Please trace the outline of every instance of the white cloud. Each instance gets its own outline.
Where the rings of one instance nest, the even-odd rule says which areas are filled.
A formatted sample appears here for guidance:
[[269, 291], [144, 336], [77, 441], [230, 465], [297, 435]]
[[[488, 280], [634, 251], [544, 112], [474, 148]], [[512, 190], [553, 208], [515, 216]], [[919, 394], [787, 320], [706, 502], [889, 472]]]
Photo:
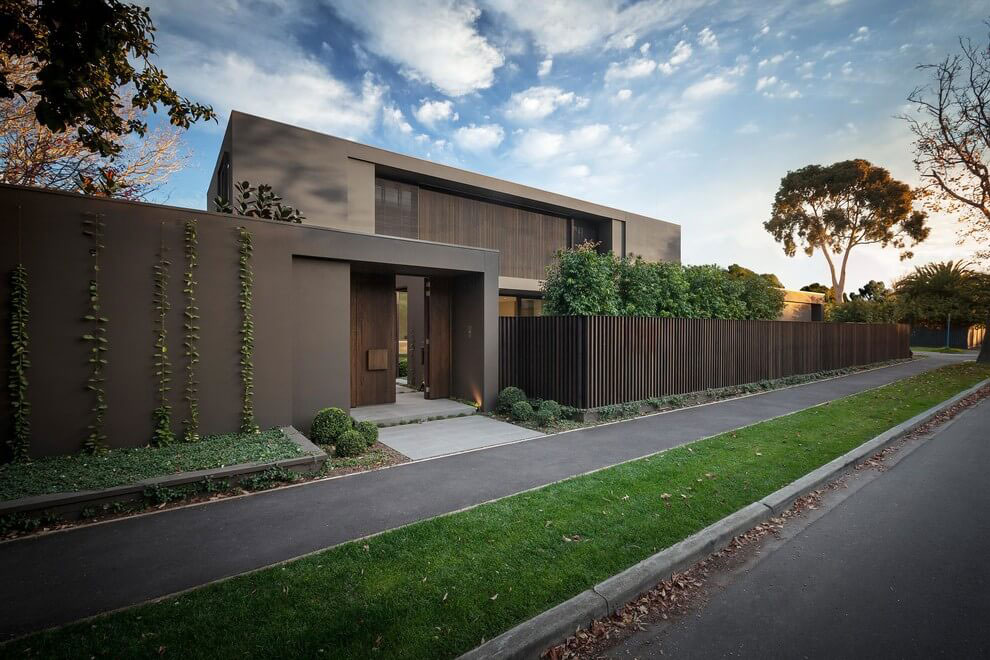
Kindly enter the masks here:
[[553, 86], [534, 86], [522, 91], [512, 94], [506, 106], [505, 115], [510, 119], [520, 121], [530, 121], [544, 118], [560, 107], [571, 105], [578, 107], [583, 107], [589, 103], [587, 99]]
[[758, 79], [756, 85], [756, 90], [760, 91], [775, 84], [777, 82], [777, 78], [774, 76], [763, 76]]
[[413, 129], [411, 125], [406, 121], [401, 110], [392, 105], [388, 105], [383, 108], [383, 120], [386, 125], [397, 130], [403, 134], [411, 134]]
[[541, 129], [531, 129], [521, 132], [513, 152], [515, 158], [526, 163], [535, 164], [543, 163], [549, 160], [561, 158], [565, 160], [576, 158], [584, 160], [589, 157], [593, 158], [612, 157], [632, 154], [632, 148], [624, 138], [612, 135], [609, 126], [602, 124], [591, 124], [578, 127], [565, 133], [549, 131]]
[[621, 101], [625, 101], [629, 100], [632, 96], [632, 91], [629, 89], [622, 89], [617, 92], [615, 96], [616, 100]]
[[841, 73], [845, 76], [850, 76], [853, 72], [853, 67], [851, 61], [847, 61], [842, 65], [841, 69]]
[[770, 28], [769, 25], [763, 25], [759, 32], [758, 31], [757, 37], [761, 37], [766, 35], [770, 32]]
[[698, 34], [698, 43], [703, 47], [709, 49], [717, 49], [719, 45], [716, 35], [709, 27], [704, 27]]
[[646, 56], [648, 53], [650, 49], [651, 45], [649, 42], [646, 42], [641, 45], [639, 50], [642, 55]]
[[531, 33], [540, 49], [551, 55], [574, 52], [604, 43], [607, 48], [628, 49], [634, 46], [639, 36], [680, 25], [698, 8], [708, 4], [710, 0], [679, 0], [675, 2], [646, 2], [628, 3], [621, 0], [606, 0], [576, 4], [568, 2], [533, 2], [529, 0], [485, 0], [487, 5], [507, 15], [518, 27]]
[[515, 157], [526, 162], [537, 162], [557, 156], [561, 151], [566, 137], [562, 134], [536, 129], [532, 129], [525, 132], [514, 150]]
[[338, 79], [322, 63], [289, 48], [278, 52], [278, 56], [257, 62], [247, 54], [210, 48], [203, 43], [162, 32], [158, 36], [159, 45], [168, 56], [162, 64], [167, 67], [171, 83], [191, 98], [211, 104], [221, 117], [236, 110], [311, 129], [350, 138], [358, 138], [368, 133], [377, 121], [387, 88], [368, 72], [354, 87]]
[[553, 57], [548, 57], [541, 61], [538, 68], [538, 73], [537, 71], [539, 77], [544, 77], [550, 74], [552, 69], [553, 63]]
[[424, 0], [414, 3], [393, 3], [386, 0], [365, 0], [359, 3], [348, 0], [328, 0], [340, 15], [355, 25], [366, 34], [365, 45], [369, 50], [398, 64], [402, 73], [408, 78], [429, 83], [449, 96], [460, 96], [492, 86], [495, 71], [505, 63], [503, 56], [475, 27], [481, 11], [473, 2], [456, 0]]
[[422, 99], [419, 107], [415, 109], [413, 114], [420, 123], [432, 127], [439, 121], [455, 121], [459, 118], [458, 113], [454, 111], [452, 102], [448, 100], [439, 101], [435, 100]]
[[490, 124], [476, 125], [472, 123], [468, 126], [458, 128], [453, 135], [454, 142], [461, 148], [468, 151], [477, 152], [487, 151], [498, 146], [504, 140], [504, 130], [500, 125]]
[[576, 164], [564, 168], [563, 172], [565, 176], [575, 178], [584, 178], [590, 176], [590, 168], [584, 164]]
[[605, 75], [606, 83], [615, 80], [625, 80], [643, 77], [650, 75], [656, 68], [656, 62], [648, 58], [630, 58], [621, 63], [614, 62], [609, 65]]
[[676, 71], [678, 67], [689, 59], [693, 52], [692, 46], [686, 42], [682, 40], [677, 43], [672, 51], [671, 56], [667, 61], [662, 61], [658, 63], [659, 70], [665, 75], [670, 75]]
[[763, 68], [769, 66], [776, 65], [785, 60], [790, 54], [790, 52], [786, 52], [788, 53], [777, 54], [769, 58], [765, 58], [758, 63], [758, 68]]
[[865, 26], [860, 26], [854, 33], [850, 35], [850, 39], [854, 42], [859, 42], [867, 40], [870, 36], [870, 32], [869, 28]]
[[735, 132], [738, 134], [745, 135], [755, 134], [759, 132], [759, 126], [755, 122], [751, 121], [744, 124], [737, 128]]
[[722, 76], [713, 76], [693, 84], [685, 89], [681, 97], [688, 101], [705, 101], [735, 90], [735, 83]]

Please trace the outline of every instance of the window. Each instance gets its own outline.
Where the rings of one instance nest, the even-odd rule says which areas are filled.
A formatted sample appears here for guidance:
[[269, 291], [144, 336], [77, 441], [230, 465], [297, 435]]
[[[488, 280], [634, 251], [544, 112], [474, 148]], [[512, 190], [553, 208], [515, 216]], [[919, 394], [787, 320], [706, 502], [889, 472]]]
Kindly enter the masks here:
[[542, 316], [543, 300], [536, 298], [519, 298], [519, 316], [527, 317], [538, 316]]
[[375, 233], [385, 235], [409, 238], [419, 238], [418, 212], [418, 187], [384, 179], [376, 179], [375, 200]]
[[220, 164], [217, 171], [217, 179], [216, 184], [217, 196], [228, 202], [232, 202], [230, 156], [229, 152], [224, 152], [221, 158]]
[[499, 296], [499, 317], [525, 317], [542, 316], [543, 304], [543, 300], [539, 298], [522, 297], [514, 296]]
[[517, 298], [513, 296], [499, 296], [499, 317], [512, 317], [517, 316]]

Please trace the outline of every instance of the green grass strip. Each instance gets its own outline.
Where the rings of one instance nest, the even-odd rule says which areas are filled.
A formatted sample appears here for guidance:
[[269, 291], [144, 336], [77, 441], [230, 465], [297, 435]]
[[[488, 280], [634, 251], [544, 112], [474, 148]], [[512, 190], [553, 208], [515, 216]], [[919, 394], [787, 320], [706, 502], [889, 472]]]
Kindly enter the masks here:
[[102, 489], [129, 484], [145, 479], [188, 471], [216, 468], [250, 462], [267, 462], [300, 456], [304, 453], [278, 429], [272, 429], [259, 434], [227, 434], [210, 436], [195, 443], [181, 443], [158, 447], [144, 447], [128, 449], [116, 449], [98, 454], [77, 454], [36, 459], [32, 461], [12, 463], [0, 466], [0, 501], [36, 495]]
[[931, 352], [951, 354], [960, 354], [964, 352], [964, 350], [959, 348], [942, 346], [943, 347], [929, 347], [911, 346], [910, 350], [914, 351]]
[[23, 639], [1, 650], [15, 657], [148, 657], [163, 652], [169, 657], [198, 658], [234, 657], [451, 658], [496, 635], [770, 493], [872, 437], [989, 376], [990, 367], [967, 363], [949, 366], [877, 389], [625, 464], [335, 548], [293, 562], [199, 589], [185, 595]]

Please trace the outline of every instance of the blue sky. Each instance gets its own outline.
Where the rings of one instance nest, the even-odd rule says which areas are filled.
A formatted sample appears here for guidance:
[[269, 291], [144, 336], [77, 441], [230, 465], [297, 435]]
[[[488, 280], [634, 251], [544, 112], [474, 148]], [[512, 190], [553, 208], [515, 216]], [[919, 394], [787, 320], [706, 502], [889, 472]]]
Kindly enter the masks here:
[[[681, 224], [684, 263], [739, 263], [761, 272], [776, 272], [790, 288], [829, 278], [822, 256], [787, 258], [762, 227], [782, 175], [806, 164], [864, 157], [912, 184], [918, 181], [911, 162], [911, 135], [896, 115], [909, 111], [904, 98], [926, 78], [914, 66], [937, 61], [956, 48], [959, 34], [985, 40], [990, 9], [984, 2], [960, 0], [906, 1], [824, 0], [580, 2], [517, 0], [424, 0], [420, 1], [165, 0], [150, 5], [158, 29], [159, 61], [180, 93], [213, 105], [222, 121], [196, 126], [186, 134], [189, 165], [158, 193], [156, 201], [201, 209], [227, 116], [232, 108]], [[931, 238], [905, 263], [893, 249], [857, 248], [851, 256], [848, 291], [873, 278], [889, 281], [917, 263], [969, 256], [974, 246], [957, 246], [953, 217], [935, 217]]]

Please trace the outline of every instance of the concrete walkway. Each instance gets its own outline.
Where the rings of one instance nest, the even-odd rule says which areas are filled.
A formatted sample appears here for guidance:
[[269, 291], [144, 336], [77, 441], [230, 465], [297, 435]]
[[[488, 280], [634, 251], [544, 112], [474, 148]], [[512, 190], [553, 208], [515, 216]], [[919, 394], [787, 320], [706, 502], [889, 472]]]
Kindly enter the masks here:
[[0, 544], [0, 584], [4, 584], [4, 597], [0, 599], [0, 637], [62, 623], [151, 599], [271, 564], [343, 542], [508, 495], [862, 391], [954, 362], [958, 359], [934, 357], [841, 378], [714, 404], [476, 451], [190, 507], [181, 508]]
[[753, 561], [727, 574], [710, 575], [710, 581], [722, 585], [700, 610], [666, 624], [648, 626], [607, 653], [610, 658], [985, 658], [990, 656], [990, 567], [986, 560], [986, 547], [990, 534], [990, 444], [986, 430], [990, 425], [990, 400], [985, 400], [936, 432], [935, 436], [882, 473], [869, 471], [851, 476], [847, 488], [826, 496], [823, 515], [791, 533], [785, 526], [783, 541], [768, 543]]
[[473, 415], [478, 411], [472, 406], [448, 399], [438, 399], [426, 400], [422, 392], [397, 387], [396, 402], [364, 406], [350, 409], [351, 416], [357, 421], [371, 421], [377, 424], [395, 424], [406, 423], [418, 420], [426, 420], [432, 417], [450, 417], [458, 415]]
[[543, 433], [481, 415], [468, 416], [422, 423], [406, 424], [380, 429], [379, 441], [413, 460], [437, 457], [465, 451], [489, 447], [543, 436]]

